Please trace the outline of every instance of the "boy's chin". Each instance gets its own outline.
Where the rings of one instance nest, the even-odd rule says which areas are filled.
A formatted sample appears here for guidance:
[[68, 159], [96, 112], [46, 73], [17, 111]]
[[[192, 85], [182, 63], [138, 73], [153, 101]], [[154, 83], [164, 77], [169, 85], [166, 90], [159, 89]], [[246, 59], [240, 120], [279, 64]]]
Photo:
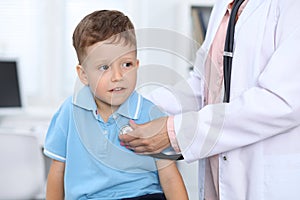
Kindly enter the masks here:
[[115, 106], [116, 107], [120, 106], [128, 99], [129, 95], [122, 95], [118, 96], [113, 96], [115, 97], [111, 99], [111, 103], [110, 101], [111, 106]]
[[127, 100], [125, 99], [120, 99], [118, 100], [114, 100], [110, 102], [111, 107], [119, 107]]

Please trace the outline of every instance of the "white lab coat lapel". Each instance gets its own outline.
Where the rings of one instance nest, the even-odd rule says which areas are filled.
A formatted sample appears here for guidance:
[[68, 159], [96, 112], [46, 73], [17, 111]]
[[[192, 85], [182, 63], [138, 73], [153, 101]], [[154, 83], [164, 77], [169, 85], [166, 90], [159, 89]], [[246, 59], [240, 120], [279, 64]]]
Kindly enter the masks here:
[[[207, 58], [207, 54], [212, 43], [215, 37], [216, 33], [223, 18], [226, 12], [227, 8], [227, 7], [232, 0], [225, 0], [221, 2], [223, 3], [217, 4], [215, 5], [212, 11], [211, 18], [209, 22], [214, 24], [209, 24], [205, 40], [201, 47], [199, 52], [201, 52], [205, 54], [205, 56], [199, 56], [200, 58], [205, 60]], [[265, 2], [264, 0], [249, 0], [238, 21], [236, 25], [235, 31], [236, 33], [237, 34], [243, 26], [247, 20], [255, 11], [255, 10]], [[204, 62], [197, 66], [205, 67], [204, 66]], [[200, 72], [204, 72], [201, 69]]]
[[[209, 49], [208, 49], [211, 45], [215, 36], [219, 26], [226, 12], [227, 8], [227, 5], [233, 0], [226, 0], [222, 2], [222, 3], [217, 5], [213, 8], [211, 17], [209, 21], [209, 23], [214, 23], [208, 25], [208, 29], [207, 31], [205, 40], [202, 46], [207, 53]], [[217, 14], [212, 14], [215, 13]]]
[[[194, 70], [201, 80], [201, 92], [203, 95], [204, 91], [204, 87], [205, 83], [204, 77], [205, 71], [205, 63], [208, 55], [209, 49], [214, 39], [219, 26], [226, 12], [227, 8], [227, 5], [233, 0], [226, 0], [221, 2], [221, 3], [214, 6], [212, 12], [209, 22], [205, 40], [204, 41], [197, 53], [196, 59], [194, 65]], [[201, 107], [204, 105], [204, 98], [202, 98]]]
[[[263, 38], [263, 29], [265, 29], [265, 21], [267, 17], [267, 12], [262, 12], [260, 11], [263, 5], [268, 6], [268, 0], [249, 0], [249, 1], [240, 16], [235, 28], [234, 48], [233, 55], [233, 60], [231, 76], [231, 93], [230, 95], [232, 99], [239, 95], [250, 87], [256, 84], [256, 79], [253, 77], [258, 77], [261, 69], [260, 68], [259, 60], [259, 55], [257, 52], [261, 51], [261, 46]], [[258, 15], [252, 16], [254, 12], [260, 12], [260, 16]], [[254, 31], [249, 32], [249, 29]]]
[[[209, 23], [214, 23], [210, 26], [208, 26], [208, 28], [205, 40], [203, 44], [204, 49], [208, 51], [208, 47], [210, 47], [212, 43], [217, 31], [220, 24], [226, 12], [227, 8], [227, 7], [232, 0], [226, 0], [221, 3], [222, 4], [217, 4], [213, 9], [210, 21]], [[236, 25], [235, 31], [238, 32], [239, 30], [251, 14], [253, 14], [256, 9], [264, 2], [266, 1], [262, 0], [249, 0], [238, 21]], [[212, 14], [214, 13], [218, 13], [216, 15]]]
[[246, 21], [255, 11], [258, 7], [262, 5], [262, 3], [267, 2], [263, 0], [248, 0], [248, 2], [246, 6], [241, 14], [242, 15], [240, 15], [235, 27], [235, 32], [238, 32], [241, 27], [243, 26]]

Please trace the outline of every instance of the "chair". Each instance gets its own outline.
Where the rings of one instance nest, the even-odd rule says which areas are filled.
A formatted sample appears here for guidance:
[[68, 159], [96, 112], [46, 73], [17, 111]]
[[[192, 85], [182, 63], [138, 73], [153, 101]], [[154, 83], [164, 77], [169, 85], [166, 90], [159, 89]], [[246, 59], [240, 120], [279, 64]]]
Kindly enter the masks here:
[[24, 134], [16, 133], [9, 131], [2, 131], [1, 129], [0, 134], [0, 199], [3, 200], [15, 199], [13, 200], [22, 199], [36, 199], [36, 195], [40, 195], [41, 191], [45, 188], [45, 165], [41, 146], [38, 141], [38, 138], [32, 135], [28, 134]]

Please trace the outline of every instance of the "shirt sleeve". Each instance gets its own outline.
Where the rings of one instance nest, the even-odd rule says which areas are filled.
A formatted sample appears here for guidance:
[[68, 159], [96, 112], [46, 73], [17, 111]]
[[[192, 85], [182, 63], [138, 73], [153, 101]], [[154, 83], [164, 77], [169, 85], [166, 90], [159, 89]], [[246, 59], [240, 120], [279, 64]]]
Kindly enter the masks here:
[[49, 157], [56, 160], [63, 162], [65, 162], [66, 156], [67, 131], [68, 123], [69, 125], [68, 115], [68, 111], [67, 107], [69, 106], [67, 102], [55, 113], [55, 114], [52, 119], [47, 132], [45, 140], [44, 149], [44, 154]]

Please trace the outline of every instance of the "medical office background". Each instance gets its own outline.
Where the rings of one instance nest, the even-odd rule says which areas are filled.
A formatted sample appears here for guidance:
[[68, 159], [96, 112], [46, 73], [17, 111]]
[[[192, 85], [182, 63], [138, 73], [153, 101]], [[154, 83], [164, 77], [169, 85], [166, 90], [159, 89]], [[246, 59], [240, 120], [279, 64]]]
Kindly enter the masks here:
[[[136, 29], [154, 28], [169, 31], [191, 40], [195, 39], [195, 29], [192, 17], [192, 8], [196, 7], [211, 8], [215, 0], [99, 0], [1, 0], [0, 5], [0, 59], [13, 59], [17, 61], [19, 78], [22, 95], [23, 107], [22, 113], [7, 116], [4, 114], [0, 114], [0, 130], [4, 127], [7, 132], [14, 132], [13, 129], [24, 130], [24, 132], [34, 132], [41, 141], [41, 145], [51, 117], [66, 97], [72, 94], [76, 80], [76, 74], [75, 67], [77, 63], [76, 55], [72, 45], [72, 34], [77, 24], [84, 16], [93, 11], [103, 9], [117, 9], [127, 14], [134, 24]], [[168, 67], [180, 74], [179, 78], [183, 79], [187, 77], [190, 69], [190, 64], [177, 56], [163, 52], [149, 50], [138, 53], [141, 66], [154, 65]], [[178, 164], [188, 189], [190, 199], [197, 199], [197, 163], [187, 165], [181, 160]], [[174, 83], [178, 81], [178, 79], [156, 71], [155, 75], [160, 75]], [[192, 61], [194, 56], [191, 51], [187, 59]], [[40, 193], [43, 197], [44, 187]], [[140, 80], [146, 75], [141, 75]]]

